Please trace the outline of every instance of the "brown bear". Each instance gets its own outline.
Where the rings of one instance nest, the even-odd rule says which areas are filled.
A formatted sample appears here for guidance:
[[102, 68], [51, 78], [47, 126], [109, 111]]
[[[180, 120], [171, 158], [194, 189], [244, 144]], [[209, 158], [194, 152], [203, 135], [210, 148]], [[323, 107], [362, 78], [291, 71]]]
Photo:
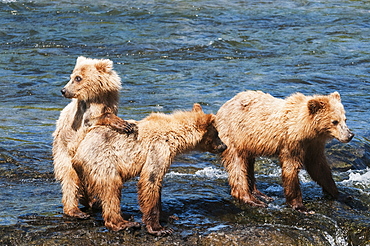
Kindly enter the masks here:
[[287, 203], [296, 210], [305, 212], [306, 208], [303, 204], [298, 175], [300, 169], [304, 167], [313, 180], [317, 182], [324, 190], [336, 199], [339, 195], [324, 153], [325, 143], [330, 139], [335, 138], [344, 143], [350, 142], [354, 135], [347, 127], [345, 113], [339, 93], [335, 92], [327, 96], [322, 95], [306, 96], [300, 93], [293, 94], [285, 99], [279, 99], [259, 91], [246, 91], [238, 94], [222, 106], [216, 114], [216, 125], [220, 138], [229, 147], [222, 154], [222, 162], [228, 172], [232, 196], [244, 203], [254, 206], [265, 206], [265, 204], [255, 197], [270, 199], [257, 189], [255, 184], [254, 169], [255, 158], [261, 156], [277, 156], [280, 161], [284, 191]]
[[74, 167], [77, 172], [82, 183], [89, 196], [100, 201], [102, 208], [102, 214], [107, 228], [116, 231], [138, 225], [137, 223], [124, 220], [121, 215], [120, 203], [122, 186], [124, 182], [140, 174], [138, 185], [138, 198], [140, 207], [143, 214], [142, 220], [146, 225], [148, 232], [155, 235], [164, 235], [173, 233], [172, 229], [164, 229], [159, 222], [159, 218], [161, 211], [161, 193], [162, 181], [174, 158], [177, 154], [192, 150], [207, 151], [215, 153], [221, 153], [226, 147], [219, 138], [214, 124], [215, 114], [205, 114], [199, 104], [194, 104], [192, 111], [178, 112], [168, 115], [160, 113], [153, 113], [144, 119], [136, 122], [138, 129], [138, 137], [119, 133], [107, 127], [101, 126], [93, 127], [80, 144], [72, 161]]
[[76, 202], [76, 196], [82, 194], [79, 188], [79, 183], [77, 175], [72, 167], [71, 160], [80, 140], [82, 140], [87, 129], [93, 125], [109, 125], [115, 129], [122, 132], [131, 133], [135, 131], [135, 125], [127, 122], [116, 116], [119, 99], [119, 91], [121, 87], [121, 82], [119, 77], [113, 69], [113, 62], [107, 59], [91, 59], [83, 57], [78, 57], [75, 67], [68, 83], [61, 91], [66, 98], [72, 98], [72, 100], [62, 111], [56, 125], [56, 129], [53, 135], [54, 139], [53, 144], [54, 173], [57, 180], [61, 181], [63, 197], [62, 201], [65, 215], [81, 218], [89, 217], [78, 208], [78, 201]]

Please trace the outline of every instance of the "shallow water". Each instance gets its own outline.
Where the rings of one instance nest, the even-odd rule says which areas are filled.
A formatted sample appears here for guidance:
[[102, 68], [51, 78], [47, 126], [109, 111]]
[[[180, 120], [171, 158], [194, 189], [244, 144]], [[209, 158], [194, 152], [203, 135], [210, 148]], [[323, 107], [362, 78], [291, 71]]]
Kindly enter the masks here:
[[[3, 206], [0, 212], [0, 225], [9, 226], [22, 222], [22, 216], [32, 213], [59, 218], [62, 212], [59, 184], [53, 180], [51, 150], [52, 135], [60, 110], [70, 101], [60, 96], [60, 90], [67, 82], [78, 56], [111, 59], [123, 82], [119, 115], [125, 118], [140, 119], [152, 111], [169, 112], [178, 109], [190, 109], [195, 102], [201, 103], [206, 113], [216, 113], [219, 107], [238, 92], [248, 89], [265, 91], [280, 98], [298, 91], [307, 94], [327, 94], [338, 90], [347, 113], [347, 123], [356, 135], [352, 142], [345, 144], [334, 141], [328, 145], [328, 157], [333, 166], [333, 174], [340, 190], [354, 196], [353, 204], [348, 207], [336, 205], [342, 220], [369, 222], [370, 156], [369, 114], [370, 28], [370, 6], [366, 0], [332, 0], [222, 1], [140, 1], [40, 1], [1, 0], [0, 5], [0, 92], [0, 202]], [[180, 217], [173, 225], [186, 224], [190, 228], [200, 226], [203, 230], [217, 231], [225, 224], [232, 227], [237, 223], [248, 224], [280, 223], [267, 218], [273, 214], [280, 216], [291, 211], [286, 209], [282, 192], [279, 169], [275, 159], [260, 158], [257, 165], [257, 182], [262, 191], [275, 198], [266, 210], [246, 210], [229, 215], [232, 202], [226, 176], [216, 156], [206, 153], [193, 153], [178, 157], [166, 177], [163, 190], [163, 209]], [[319, 187], [303, 171], [301, 176], [304, 198], [310, 209], [319, 211], [317, 216], [327, 216], [327, 206]], [[136, 220], [140, 220], [135, 191], [135, 181], [127, 183], [122, 202], [122, 208], [134, 214]], [[323, 228], [326, 242], [332, 245], [353, 240], [348, 236], [342, 237], [343, 223], [334, 219], [333, 229]], [[216, 214], [206, 208], [209, 204], [220, 209]], [[189, 229], [178, 232], [185, 234], [193, 232]], [[259, 220], [262, 215], [267, 221]]]

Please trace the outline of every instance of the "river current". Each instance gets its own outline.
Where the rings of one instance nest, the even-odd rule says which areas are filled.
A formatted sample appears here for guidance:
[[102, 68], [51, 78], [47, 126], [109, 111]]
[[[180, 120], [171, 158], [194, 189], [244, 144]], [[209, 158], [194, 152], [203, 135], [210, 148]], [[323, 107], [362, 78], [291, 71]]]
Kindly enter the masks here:
[[[307, 95], [339, 92], [346, 110], [347, 124], [356, 136], [348, 145], [334, 140], [327, 145], [328, 158], [333, 168], [333, 175], [340, 190], [355, 195], [361, 204], [359, 221], [369, 221], [370, 165], [369, 99], [370, 83], [370, 6], [367, 0], [245, 0], [209, 0], [186, 1], [182, 0], [144, 1], [98, 1], [0, 0], [0, 7], [0, 177], [0, 226], [19, 224], [23, 215], [36, 214], [41, 216], [60, 217], [62, 212], [60, 186], [54, 179], [51, 153], [52, 135], [60, 112], [70, 101], [61, 96], [60, 90], [68, 81], [78, 56], [111, 59], [122, 80], [123, 87], [120, 96], [119, 117], [140, 120], [152, 112], [170, 113], [175, 110], [190, 109], [194, 103], [200, 103], [206, 113], [216, 113], [220, 106], [239, 92], [246, 90], [260, 90], [282, 98], [298, 91]], [[215, 218], [205, 216], [191, 203], [212, 204], [225, 200], [232, 202], [227, 177], [216, 155], [205, 153], [190, 153], [177, 157], [165, 179], [162, 197], [164, 209], [177, 214], [180, 220], [174, 223], [202, 225], [213, 230], [220, 224]], [[275, 198], [266, 210], [272, 211], [285, 209], [279, 166], [276, 159], [260, 158], [257, 163], [257, 181], [262, 191]], [[309, 201], [309, 208], [321, 207], [314, 202], [323, 199], [320, 189], [303, 170], [300, 175], [305, 200]], [[141, 221], [136, 198], [136, 179], [125, 184], [122, 202], [122, 208], [135, 214], [135, 219]], [[327, 232], [327, 241], [333, 246], [349, 239]], [[226, 219], [221, 223], [234, 223]]]

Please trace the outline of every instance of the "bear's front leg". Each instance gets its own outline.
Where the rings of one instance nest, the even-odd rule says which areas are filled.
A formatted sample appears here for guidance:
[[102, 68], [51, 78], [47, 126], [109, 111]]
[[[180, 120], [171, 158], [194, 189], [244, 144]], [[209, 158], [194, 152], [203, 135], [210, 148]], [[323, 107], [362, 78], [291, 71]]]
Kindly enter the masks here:
[[304, 165], [308, 173], [314, 181], [318, 183], [322, 188], [324, 193], [327, 193], [335, 199], [338, 199], [339, 193], [337, 187], [332, 177], [332, 174], [324, 152], [325, 142], [315, 141], [310, 144], [307, 148], [305, 156]]
[[97, 119], [96, 125], [104, 125], [112, 127], [115, 130], [122, 133], [131, 134], [136, 134], [138, 131], [137, 125], [134, 123], [132, 123], [122, 119], [116, 115], [112, 113], [106, 113], [101, 116]]
[[143, 214], [142, 221], [146, 226], [148, 233], [158, 236], [164, 236], [172, 234], [174, 231], [170, 228], [166, 228], [160, 225], [161, 205], [161, 188], [156, 185], [150, 187], [150, 185], [144, 185], [140, 181], [144, 181], [141, 177], [138, 186], [139, 186], [139, 202], [141, 210]]

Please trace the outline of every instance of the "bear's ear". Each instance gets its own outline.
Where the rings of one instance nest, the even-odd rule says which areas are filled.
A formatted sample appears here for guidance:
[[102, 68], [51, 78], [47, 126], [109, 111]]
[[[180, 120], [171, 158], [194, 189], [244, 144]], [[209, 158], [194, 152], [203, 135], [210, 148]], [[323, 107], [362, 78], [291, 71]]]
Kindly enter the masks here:
[[205, 114], [200, 117], [197, 117], [197, 123], [196, 123], [199, 128], [204, 130], [214, 123], [216, 116], [213, 114]]
[[310, 114], [314, 114], [318, 112], [321, 109], [325, 108], [325, 102], [318, 99], [312, 99], [310, 100], [309, 100], [307, 105], [309, 110]]
[[337, 92], [333, 92], [335, 93], [330, 94], [330, 98], [331, 97], [340, 101], [341, 101], [341, 98], [339, 93]]
[[97, 62], [95, 65], [96, 69], [100, 72], [108, 73], [109, 72], [113, 69], [113, 62], [111, 60], [107, 59], [102, 59], [98, 61]]
[[197, 103], [194, 103], [192, 110], [192, 111], [197, 112], [202, 112], [203, 111], [201, 105]]
[[210, 123], [211, 123], [215, 122], [216, 118], [216, 115], [212, 114], [210, 114]]
[[87, 60], [87, 58], [83, 56], [79, 56], [76, 61], [76, 64], [78, 64]]

